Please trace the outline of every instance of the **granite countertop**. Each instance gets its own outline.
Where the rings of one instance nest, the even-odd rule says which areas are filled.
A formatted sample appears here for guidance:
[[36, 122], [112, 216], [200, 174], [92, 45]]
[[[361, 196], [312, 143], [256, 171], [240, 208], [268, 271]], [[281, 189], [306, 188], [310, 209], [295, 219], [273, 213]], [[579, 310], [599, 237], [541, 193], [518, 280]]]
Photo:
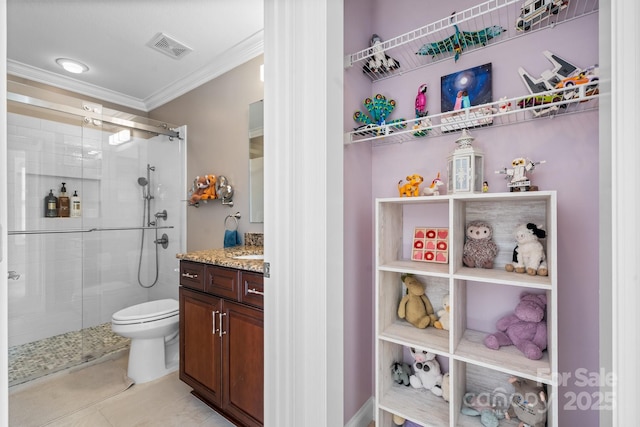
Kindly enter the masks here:
[[233, 257], [245, 255], [263, 254], [263, 246], [235, 246], [235, 247], [195, 251], [181, 254], [181, 253], [176, 254], [177, 259], [203, 263], [255, 272], [263, 273], [263, 260], [246, 260], [234, 259]]

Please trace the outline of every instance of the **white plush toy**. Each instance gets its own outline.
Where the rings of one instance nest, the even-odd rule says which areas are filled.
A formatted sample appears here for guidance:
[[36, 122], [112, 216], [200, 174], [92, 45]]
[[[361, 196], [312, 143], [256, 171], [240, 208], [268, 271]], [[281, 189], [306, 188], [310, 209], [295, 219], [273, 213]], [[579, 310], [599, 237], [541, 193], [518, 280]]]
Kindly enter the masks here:
[[450, 309], [449, 296], [448, 294], [443, 297], [442, 305], [443, 303], [443, 309], [437, 311], [438, 319], [434, 324], [434, 328], [448, 330], [450, 329]]
[[545, 253], [542, 245], [538, 239], [542, 239], [546, 237], [546, 232], [533, 223], [526, 223], [518, 226], [515, 231], [515, 236], [517, 243], [513, 253], [513, 264], [505, 264], [505, 270], [511, 272], [524, 273], [525, 271], [530, 275], [548, 276], [548, 272]]
[[442, 385], [443, 375], [442, 375], [439, 363], [436, 358], [435, 354], [426, 351], [410, 348], [410, 351], [414, 359], [413, 367], [414, 373], [410, 378], [410, 383], [413, 388], [425, 388], [431, 391], [435, 396], [443, 396]]

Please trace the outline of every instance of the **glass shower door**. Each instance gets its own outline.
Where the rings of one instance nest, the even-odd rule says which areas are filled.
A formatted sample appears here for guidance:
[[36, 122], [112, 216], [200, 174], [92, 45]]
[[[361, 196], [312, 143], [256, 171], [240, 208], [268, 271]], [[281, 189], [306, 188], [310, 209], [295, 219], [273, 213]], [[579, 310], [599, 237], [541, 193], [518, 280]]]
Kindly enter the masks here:
[[83, 195], [84, 160], [91, 158], [91, 147], [84, 142], [88, 125], [100, 128], [100, 119], [85, 124], [83, 117], [61, 111], [52, 111], [44, 108], [9, 102], [7, 163], [8, 205], [8, 269], [14, 272], [8, 283], [9, 345], [9, 384], [13, 385], [75, 365], [83, 361], [83, 274], [84, 230], [83, 217], [71, 218], [69, 209], [63, 212], [55, 208], [46, 213], [46, 197], [50, 193], [60, 201], [63, 185], [69, 198], [76, 192]]

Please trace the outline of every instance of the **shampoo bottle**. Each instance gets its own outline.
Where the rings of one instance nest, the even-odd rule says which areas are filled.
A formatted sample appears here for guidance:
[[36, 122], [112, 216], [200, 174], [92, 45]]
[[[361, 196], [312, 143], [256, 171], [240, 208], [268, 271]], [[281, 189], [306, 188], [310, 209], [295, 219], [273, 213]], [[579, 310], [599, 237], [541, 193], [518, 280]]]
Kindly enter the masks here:
[[66, 190], [65, 184], [63, 181], [58, 200], [58, 209], [59, 217], [70, 217], [70, 201], [67, 195]]
[[49, 194], [44, 198], [45, 206], [45, 217], [58, 217], [58, 199], [53, 195], [52, 188]]
[[74, 190], [74, 194], [71, 198], [71, 211], [70, 216], [73, 217], [81, 217], [81, 205], [80, 198], [77, 194], [77, 190]]

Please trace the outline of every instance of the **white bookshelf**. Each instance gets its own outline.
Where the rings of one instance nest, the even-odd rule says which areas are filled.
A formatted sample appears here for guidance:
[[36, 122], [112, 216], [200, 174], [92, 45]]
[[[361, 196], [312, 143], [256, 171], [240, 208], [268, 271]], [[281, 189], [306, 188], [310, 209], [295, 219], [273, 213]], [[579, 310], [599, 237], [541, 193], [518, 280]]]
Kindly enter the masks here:
[[[376, 296], [375, 300], [376, 404], [377, 425], [392, 425], [391, 416], [395, 414], [425, 426], [478, 426], [480, 419], [460, 414], [465, 392], [513, 392], [507, 378], [513, 375], [538, 381], [546, 385], [549, 403], [547, 426], [557, 427], [557, 388], [553, 373], [557, 371], [557, 248], [556, 192], [550, 191], [495, 193], [404, 198], [376, 199]], [[490, 332], [478, 330], [473, 320], [466, 317], [472, 287], [486, 285], [497, 290], [547, 293], [547, 307], [548, 347], [541, 360], [530, 360], [514, 347], [505, 347], [492, 351], [484, 346], [483, 339]], [[419, 390], [397, 384], [392, 380], [390, 367], [393, 362], [406, 359], [405, 347], [414, 347], [430, 351], [447, 360], [451, 380], [451, 397], [448, 403], [424, 388]], [[449, 332], [433, 328], [419, 329], [396, 316], [403, 289], [400, 275], [412, 273], [427, 286], [426, 292], [436, 311], [442, 308], [441, 301], [444, 294], [450, 294], [451, 323]], [[515, 242], [512, 234], [516, 226], [528, 222], [543, 224], [548, 238], [541, 240], [546, 250], [549, 274], [545, 277], [505, 272], [504, 265], [510, 262]], [[492, 269], [467, 268], [463, 266], [462, 260], [466, 223], [478, 219], [485, 220], [492, 225], [495, 243], [500, 247]], [[449, 264], [430, 263], [410, 260], [414, 227], [449, 227]], [[514, 306], [487, 308], [487, 317], [492, 312], [513, 310]], [[500, 426], [518, 425], [502, 419]]]

